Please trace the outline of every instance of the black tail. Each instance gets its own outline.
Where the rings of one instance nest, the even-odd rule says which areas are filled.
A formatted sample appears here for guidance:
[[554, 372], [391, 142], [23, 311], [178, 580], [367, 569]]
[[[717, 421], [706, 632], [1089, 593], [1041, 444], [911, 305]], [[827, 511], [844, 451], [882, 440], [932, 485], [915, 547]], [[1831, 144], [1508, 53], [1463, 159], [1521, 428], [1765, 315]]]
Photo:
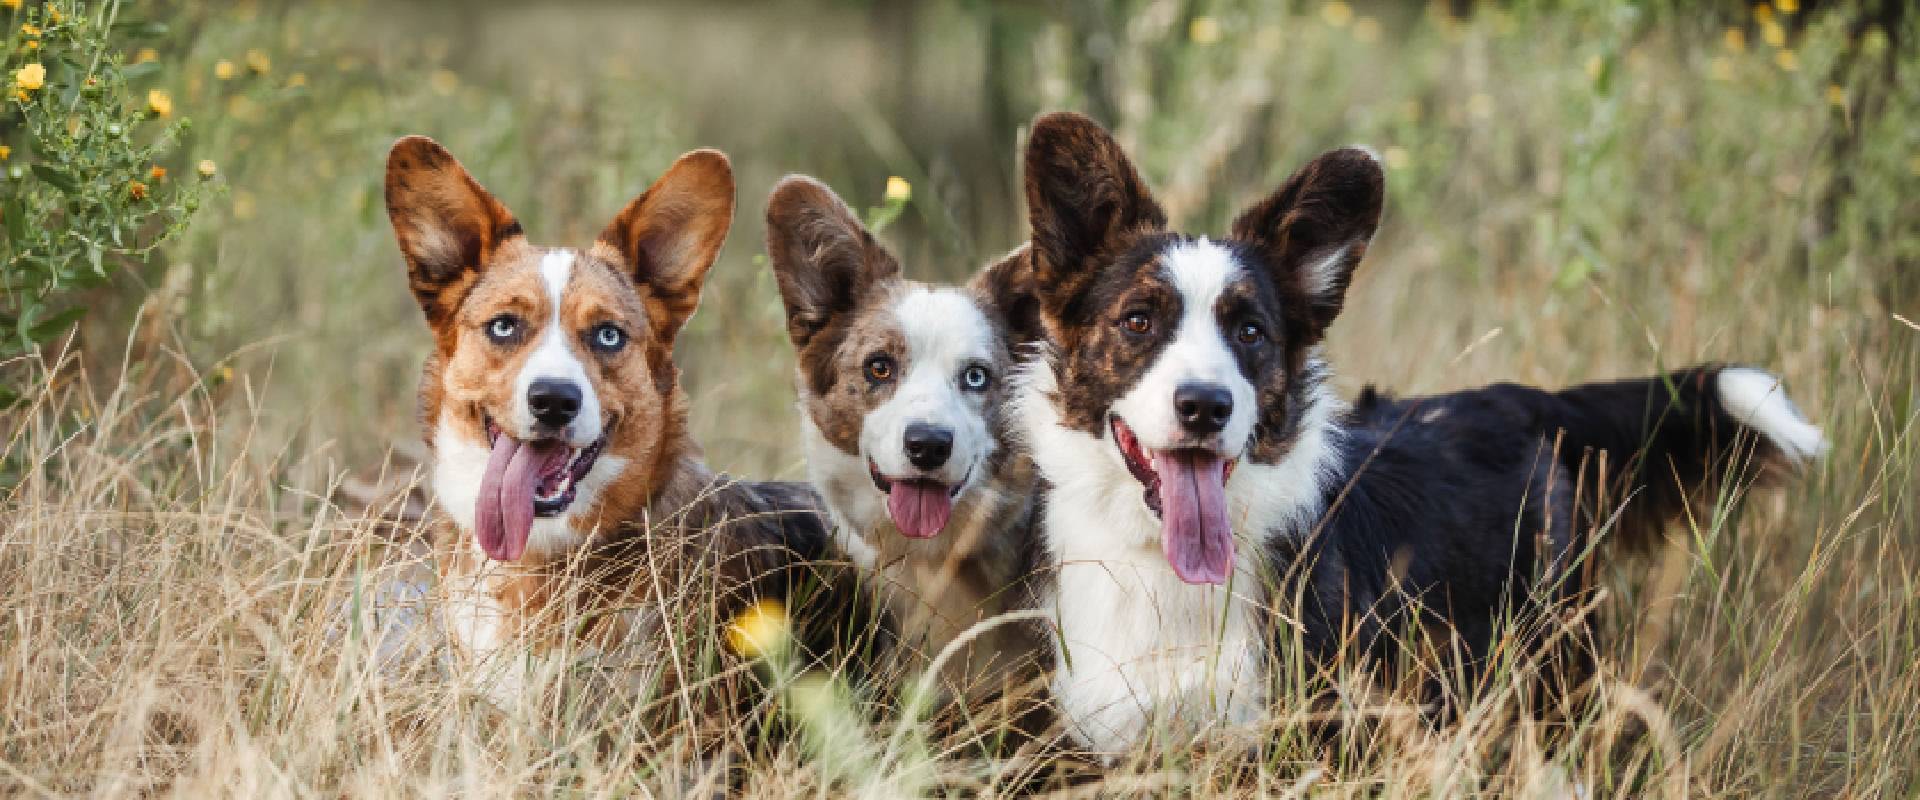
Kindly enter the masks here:
[[1533, 406], [1537, 430], [1549, 442], [1557, 441], [1559, 460], [1571, 473], [1588, 523], [1614, 523], [1610, 538], [1630, 548], [1645, 548], [1690, 510], [1699, 512], [1753, 482], [1799, 466], [1824, 454], [1828, 445], [1819, 429], [1807, 421], [1785, 394], [1779, 379], [1761, 370], [1740, 366], [1702, 365], [1655, 377], [1586, 384], [1537, 396]]

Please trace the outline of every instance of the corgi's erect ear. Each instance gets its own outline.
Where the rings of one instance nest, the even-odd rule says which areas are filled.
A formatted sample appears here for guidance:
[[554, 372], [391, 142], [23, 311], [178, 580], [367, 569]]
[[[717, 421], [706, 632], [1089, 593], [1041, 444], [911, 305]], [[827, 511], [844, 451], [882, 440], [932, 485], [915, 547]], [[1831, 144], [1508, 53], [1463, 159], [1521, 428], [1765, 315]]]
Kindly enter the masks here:
[[1377, 158], [1365, 149], [1354, 147], [1331, 151], [1314, 159], [1291, 176], [1279, 189], [1241, 214], [1233, 224], [1233, 237], [1253, 244], [1261, 252], [1285, 300], [1306, 313], [1289, 315], [1293, 336], [1304, 343], [1317, 342], [1340, 311], [1354, 270], [1362, 259], [1379, 224], [1384, 200], [1384, 173]]
[[1085, 116], [1069, 112], [1056, 112], [1037, 117], [1031, 129], [1024, 159], [1024, 181], [1031, 229], [1036, 283], [1042, 312], [1055, 323], [1075, 324], [1083, 310], [1085, 291], [1102, 262], [1117, 255], [1133, 233], [1163, 229], [1167, 219], [1120, 146], [1101, 126]]
[[767, 248], [786, 311], [789, 335], [797, 350], [803, 350], [840, 315], [852, 310], [873, 285], [900, 272], [897, 261], [880, 245], [846, 205], [830, 188], [807, 176], [795, 175], [784, 178], [770, 194], [767, 209]]
[[728, 157], [716, 150], [702, 149], [683, 154], [645, 192], [630, 202], [600, 235], [598, 240], [620, 256], [628, 273], [647, 296], [649, 314], [657, 336], [670, 343], [696, 310], [704, 280], [730, 230], [734, 207], [734, 181]]
[[431, 326], [439, 328], [446, 324], [475, 279], [502, 246], [523, 236], [520, 225], [506, 207], [486, 191], [443, 146], [424, 136], [411, 136], [398, 140], [390, 150], [385, 180], [385, 199], [389, 217], [408, 267], [410, 285]]
[[969, 287], [994, 309], [1006, 326], [1010, 344], [1016, 345], [1043, 340], [1046, 336], [1039, 317], [1039, 300], [1036, 290], [1032, 250], [1030, 246], [1015, 250], [1001, 260], [982, 269], [969, 282]]

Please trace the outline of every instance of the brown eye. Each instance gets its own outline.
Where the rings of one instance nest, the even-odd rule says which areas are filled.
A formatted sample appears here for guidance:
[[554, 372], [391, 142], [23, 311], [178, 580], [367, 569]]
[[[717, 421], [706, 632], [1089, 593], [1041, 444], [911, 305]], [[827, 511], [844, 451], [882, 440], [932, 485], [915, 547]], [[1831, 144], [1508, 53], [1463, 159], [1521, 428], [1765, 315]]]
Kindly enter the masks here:
[[1236, 334], [1237, 341], [1242, 345], [1251, 346], [1259, 344], [1265, 340], [1265, 334], [1256, 323], [1246, 322], [1240, 325]]
[[867, 375], [870, 380], [878, 382], [893, 380], [895, 369], [894, 361], [886, 355], [875, 355], [866, 362], [865, 369]]
[[1123, 327], [1129, 334], [1142, 335], [1149, 333], [1152, 329], [1152, 320], [1145, 312], [1135, 312], [1128, 315], [1123, 321]]

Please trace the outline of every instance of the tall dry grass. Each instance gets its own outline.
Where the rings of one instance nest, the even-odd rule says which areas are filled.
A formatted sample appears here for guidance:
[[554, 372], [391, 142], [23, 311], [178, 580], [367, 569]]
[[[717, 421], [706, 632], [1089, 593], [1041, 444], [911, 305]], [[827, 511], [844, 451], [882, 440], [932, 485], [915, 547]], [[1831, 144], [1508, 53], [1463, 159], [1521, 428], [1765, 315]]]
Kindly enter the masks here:
[[[234, 191], [139, 287], [115, 297], [79, 346], [3, 367], [27, 400], [0, 415], [0, 794], [351, 796], [686, 793], [726, 780], [747, 795], [1045, 791], [1299, 796], [1558, 795], [1577, 782], [1593, 797], [1912, 796], [1920, 792], [1920, 531], [1915, 424], [1920, 402], [1920, 300], [1911, 271], [1920, 255], [1920, 75], [1910, 56], [1920, 20], [1877, 34], [1849, 4], [1799, 18], [1767, 6], [1781, 44], [1751, 12], [1712, 18], [1673, 3], [1485, 6], [1469, 18], [1365, 4], [1227, 2], [1024, 5], [941, 3], [795, 10], [489, 6], [452, 24], [431, 4], [377, 14], [369, 5], [180, 4], [182, 40], [166, 53], [197, 154], [218, 156]], [[1314, 151], [1359, 140], [1389, 160], [1388, 216], [1330, 344], [1341, 387], [1436, 391], [1508, 379], [1555, 385], [1726, 358], [1773, 369], [1836, 445], [1830, 458], [1733, 516], [1698, 517], [1652, 555], [1607, 559], [1596, 617], [1607, 642], [1596, 703], [1562, 748], [1518, 713], [1519, 681], [1501, 682], [1437, 728], [1348, 676], [1351, 703], [1331, 710], [1305, 702], [1303, 680], [1287, 677], [1272, 719], [1197, 746], [1168, 741], [1101, 775], [994, 742], [1009, 724], [993, 711], [921, 725], [896, 695], [853, 696], [834, 682], [762, 670], [770, 696], [724, 713], [700, 713], [589, 654], [536, 666], [525, 702], [498, 708], [482, 699], [488, 675], [451, 657], [435, 623], [432, 574], [417, 550], [332, 499], [411, 432], [412, 384], [426, 341], [377, 205], [379, 154], [398, 133], [439, 135], [548, 242], [586, 235], [679, 150], [719, 143], [742, 168], [741, 219], [682, 349], [699, 434], [717, 465], [762, 478], [800, 474], [778, 300], [757, 252], [759, 194], [784, 170], [817, 172], [864, 206], [893, 173], [913, 180], [914, 204], [889, 236], [917, 276], [955, 278], [1018, 238], [1021, 212], [1011, 158], [1021, 119], [1050, 106], [1093, 109], [1111, 122], [1184, 225], [1209, 230]], [[255, 47], [273, 53], [273, 71], [220, 81], [209, 70]], [[690, 625], [672, 643], [683, 653], [712, 653], [720, 644]], [[1306, 734], [1328, 715], [1351, 723], [1330, 743]]]

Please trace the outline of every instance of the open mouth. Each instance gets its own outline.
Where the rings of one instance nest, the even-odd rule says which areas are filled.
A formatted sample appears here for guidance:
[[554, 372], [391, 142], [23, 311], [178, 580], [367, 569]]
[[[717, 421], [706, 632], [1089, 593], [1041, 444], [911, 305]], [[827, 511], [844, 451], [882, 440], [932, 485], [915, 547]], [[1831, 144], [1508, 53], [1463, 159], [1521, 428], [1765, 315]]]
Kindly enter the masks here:
[[1149, 451], [1118, 415], [1109, 416], [1113, 438], [1130, 473], [1142, 484], [1144, 504], [1161, 519], [1163, 552], [1178, 576], [1185, 582], [1197, 584], [1221, 584], [1227, 581], [1233, 567], [1233, 543], [1224, 488], [1236, 462], [1208, 448], [1188, 447]]
[[491, 451], [477, 501], [475, 525], [478, 543], [490, 559], [513, 562], [524, 554], [533, 519], [563, 514], [576, 498], [578, 482], [588, 474], [606, 445], [605, 435], [583, 447], [572, 447], [557, 439], [522, 441], [506, 434], [490, 418], [485, 422]]
[[901, 534], [914, 539], [927, 539], [938, 535], [950, 520], [953, 501], [967, 482], [965, 478], [950, 486], [935, 480], [921, 478], [891, 479], [881, 473], [873, 461], [869, 459], [869, 474], [876, 488], [886, 495], [889, 516]]

